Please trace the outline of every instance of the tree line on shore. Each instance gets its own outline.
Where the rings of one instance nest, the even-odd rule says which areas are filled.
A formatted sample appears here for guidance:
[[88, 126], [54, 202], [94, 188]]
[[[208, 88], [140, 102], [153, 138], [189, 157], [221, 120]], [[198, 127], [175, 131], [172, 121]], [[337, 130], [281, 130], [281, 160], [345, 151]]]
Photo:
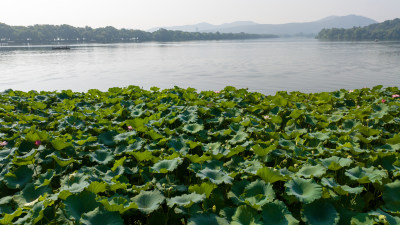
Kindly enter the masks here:
[[380, 23], [372, 24], [368, 26], [362, 27], [355, 27], [348, 29], [342, 29], [336, 28], [328, 29], [324, 29], [320, 31], [316, 38], [321, 40], [340, 41], [349, 41], [386, 40], [393, 41], [400, 40], [400, 19], [399, 18], [392, 20], [388, 20], [384, 22]]
[[0, 22], [0, 42], [20, 44], [25, 43], [43, 43], [64, 42], [68, 43], [73, 42], [94, 42], [101, 43], [124, 42], [136, 42], [157, 41], [161, 42], [172, 41], [210, 40], [246, 39], [267, 38], [276, 38], [276, 35], [266, 35], [241, 33], [208, 33], [192, 32], [174, 31], [162, 29], [152, 32], [148, 32], [140, 30], [126, 29], [117, 29], [111, 26], [99, 28], [92, 28], [87, 26], [83, 28], [75, 27], [68, 25], [46, 25], [22, 26], [10, 26]]

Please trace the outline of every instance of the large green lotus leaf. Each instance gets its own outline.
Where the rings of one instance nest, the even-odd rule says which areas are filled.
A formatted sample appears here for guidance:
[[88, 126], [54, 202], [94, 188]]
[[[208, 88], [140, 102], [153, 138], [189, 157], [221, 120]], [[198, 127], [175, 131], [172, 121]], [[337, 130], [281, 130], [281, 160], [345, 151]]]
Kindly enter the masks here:
[[177, 158], [170, 160], [163, 160], [158, 162], [152, 167], [151, 168], [155, 171], [159, 173], [167, 173], [171, 171], [173, 171], [182, 163], [182, 159], [178, 157], [179, 158]]
[[143, 152], [134, 152], [128, 153], [134, 156], [136, 160], [140, 162], [143, 161], [152, 161], [154, 157], [150, 151], [147, 151]]
[[4, 181], [8, 188], [15, 189], [19, 188], [20, 189], [24, 187], [24, 185], [31, 181], [33, 175], [33, 171], [29, 168], [26, 166], [21, 166], [14, 171], [7, 174], [5, 174], [5, 176]]
[[277, 146], [278, 142], [274, 142], [274, 143], [265, 148], [263, 147], [259, 144], [253, 146], [252, 149], [254, 152], [256, 154], [260, 156], [265, 156], [269, 154], [267, 153], [269, 153], [277, 148]]
[[111, 212], [103, 210], [102, 211], [99, 207], [91, 211], [83, 214], [80, 222], [83, 224], [88, 225], [100, 225], [98, 224], [107, 225], [123, 225], [124, 223], [119, 213], [115, 212]]
[[67, 166], [72, 163], [77, 163], [78, 161], [73, 158], [62, 158], [62, 157], [59, 152], [54, 152], [51, 154], [46, 156], [46, 158], [53, 158], [59, 166], [63, 167]]
[[71, 193], [77, 193], [81, 192], [86, 188], [89, 186], [88, 180], [89, 176], [81, 173], [72, 173], [74, 174], [66, 175], [61, 181], [61, 185], [60, 192], [66, 190], [64, 191], [68, 191]]
[[244, 132], [240, 131], [241, 132], [237, 132], [237, 134], [233, 136], [231, 140], [230, 140], [227, 142], [233, 145], [238, 144], [243, 142], [248, 138], [248, 134]]
[[198, 131], [204, 130], [204, 126], [196, 123], [197, 124], [187, 124], [183, 127], [183, 131], [194, 134], [200, 132]]
[[204, 169], [199, 171], [196, 175], [198, 177], [199, 177], [204, 180], [204, 179], [208, 178], [211, 182], [218, 185], [219, 184], [224, 183], [228, 184], [232, 184], [233, 178], [223, 171], [215, 169], [212, 169], [206, 168]]
[[264, 205], [269, 202], [273, 201], [275, 197], [275, 193], [271, 184], [270, 183], [266, 184], [264, 181], [260, 180], [256, 180], [245, 187], [244, 192], [241, 196], [243, 198], [244, 202], [256, 209], [259, 209]]
[[229, 222], [224, 218], [218, 217], [217, 215], [213, 214], [195, 214], [195, 215], [189, 218], [188, 225], [229, 225]]
[[171, 148], [173, 149], [177, 152], [181, 153], [182, 155], [186, 155], [188, 153], [189, 149], [188, 145], [186, 144], [184, 139], [182, 138], [178, 138], [180, 139], [173, 139], [169, 140], [168, 145], [171, 150]]
[[114, 142], [118, 144], [123, 142], [127, 142], [128, 141], [130, 137], [134, 136], [138, 133], [135, 131], [129, 131], [131, 132], [127, 132], [121, 133], [113, 137]]
[[270, 203], [265, 204], [262, 208], [262, 212], [263, 224], [266, 225], [296, 225], [300, 222], [294, 218], [283, 202], [279, 201], [275, 201]]
[[19, 194], [15, 195], [14, 196], [14, 201], [17, 202], [20, 207], [23, 207], [24, 205], [25, 204], [33, 202], [39, 198], [40, 196], [44, 196], [47, 193], [52, 193], [51, 188], [47, 186], [45, 186], [37, 188], [32, 183], [28, 183], [24, 188]]
[[319, 132], [315, 133], [309, 133], [308, 136], [314, 139], [316, 139], [320, 141], [324, 141], [329, 139], [331, 137], [325, 133]]
[[192, 185], [188, 187], [189, 192], [196, 192], [198, 194], [205, 194], [207, 199], [210, 195], [215, 188], [217, 188], [217, 185], [212, 183], [203, 182], [201, 185]]
[[400, 180], [397, 180], [393, 182], [385, 185], [384, 184], [384, 189], [382, 197], [385, 203], [384, 208], [386, 210], [390, 212], [399, 212], [400, 210]]
[[103, 165], [109, 164], [108, 163], [113, 161], [114, 159], [113, 153], [109, 150], [107, 149], [103, 149], [105, 150], [97, 150], [89, 154], [90, 159], [92, 162], [96, 162]]
[[104, 198], [100, 200], [96, 200], [99, 202], [103, 204], [104, 208], [108, 211], [113, 211], [118, 212], [121, 214], [122, 214], [128, 210], [132, 209], [136, 209], [138, 208], [136, 204], [137, 203], [131, 202], [129, 198], [125, 196], [121, 196], [117, 194], [109, 198]]
[[329, 170], [333, 170], [335, 171], [341, 169], [341, 168], [350, 166], [353, 161], [353, 160], [346, 158], [341, 158], [336, 156], [332, 156], [332, 157], [324, 159], [321, 160], [322, 165], [329, 169]]
[[102, 144], [110, 146], [114, 146], [115, 145], [114, 136], [118, 135], [118, 132], [114, 131], [106, 131], [108, 132], [101, 133], [98, 137], [98, 141]]
[[132, 198], [132, 201], [135, 202], [138, 207], [138, 209], [142, 212], [146, 214], [149, 214], [158, 209], [160, 205], [164, 202], [165, 198], [159, 191], [155, 190], [156, 191], [142, 191], [136, 196]]
[[305, 205], [304, 208], [302, 215], [303, 220], [307, 222], [307, 224], [314, 225], [334, 225], [338, 224], [339, 220], [339, 214], [336, 210], [334, 206], [332, 204], [325, 200], [319, 200], [321, 201], [316, 201], [310, 204]]
[[57, 150], [61, 150], [66, 148], [72, 146], [72, 143], [62, 138], [55, 138], [55, 139], [51, 141], [52, 146]]
[[158, 132], [154, 130], [151, 130], [146, 133], [153, 139], [151, 140], [156, 140], [164, 138], [164, 136], [159, 133]]
[[349, 177], [351, 180], [355, 180], [359, 183], [377, 183], [382, 184], [382, 180], [387, 177], [387, 173], [382, 170], [374, 169], [373, 167], [367, 168], [357, 166], [351, 169], [346, 170], [345, 175]]
[[33, 164], [35, 161], [35, 156], [37, 153], [38, 152], [37, 149], [32, 149], [31, 151], [24, 155], [20, 156], [14, 156], [12, 161], [13, 163], [14, 164], [20, 166]]
[[273, 168], [267, 167], [263, 167], [257, 171], [257, 175], [261, 178], [266, 182], [269, 183], [273, 183], [279, 181], [286, 181], [287, 179], [286, 177], [281, 174], [278, 170], [274, 170]]
[[245, 188], [251, 183], [247, 180], [243, 179], [238, 182], [235, 182], [232, 187], [230, 191], [228, 192], [227, 197], [233, 201], [235, 205], [241, 205], [244, 201], [242, 197], [244, 194]]
[[191, 111], [187, 110], [188, 111], [185, 111], [181, 114], [176, 117], [181, 121], [181, 122], [185, 124], [190, 123], [195, 123], [197, 119], [197, 113], [195, 111]]
[[95, 182], [91, 182], [89, 186], [86, 189], [86, 190], [91, 192], [95, 194], [102, 192], [105, 192], [107, 189], [107, 184], [103, 182], [93, 181]]
[[197, 203], [202, 201], [206, 198], [205, 194], [202, 194], [193, 193], [189, 194], [185, 194], [180, 196], [173, 197], [169, 199], [167, 199], [167, 204], [171, 209], [174, 205], [186, 207], [190, 207], [192, 204]]
[[386, 143], [392, 145], [400, 144], [400, 134], [395, 134], [397, 135], [393, 135], [393, 137], [386, 140]]
[[39, 174], [39, 175], [34, 184], [38, 187], [36, 188], [49, 185], [51, 181], [54, 177], [56, 172], [52, 169], [48, 169], [45, 174]]
[[302, 176], [306, 178], [319, 177], [323, 176], [326, 172], [326, 169], [321, 165], [312, 166], [308, 164], [305, 164], [297, 173], [297, 175]]
[[81, 218], [82, 214], [85, 213], [89, 212], [101, 205], [96, 201], [96, 195], [93, 193], [85, 191], [84, 191], [82, 192], [81, 192], [76, 195], [71, 195], [63, 202], [65, 206], [66, 216], [67, 216], [72, 219], [73, 218], [78, 222]]
[[285, 183], [286, 189], [287, 187], [286, 192], [288, 195], [292, 195], [296, 197], [300, 202], [306, 203], [310, 203], [322, 197], [322, 190], [321, 186], [315, 183], [312, 179], [294, 178], [293, 179]]
[[252, 208], [251, 207], [246, 205], [243, 205], [238, 207], [235, 213], [232, 217], [232, 220], [231, 225], [262, 225], [261, 220], [260, 222], [260, 217], [257, 212], [257, 211]]
[[350, 224], [353, 225], [372, 225], [376, 224], [372, 215], [370, 215], [367, 213], [358, 213], [358, 214], [351, 218], [350, 220]]
[[361, 194], [364, 189], [364, 187], [363, 186], [355, 187], [353, 188], [347, 185], [342, 185], [344, 186], [338, 186], [333, 188], [336, 192], [337, 193], [341, 195], [356, 194]]
[[3, 215], [3, 216], [0, 220], [0, 224], [14, 224], [12, 223], [14, 219], [14, 218], [18, 217], [23, 213], [22, 208], [18, 208], [17, 210], [10, 214], [7, 214], [7, 213]]

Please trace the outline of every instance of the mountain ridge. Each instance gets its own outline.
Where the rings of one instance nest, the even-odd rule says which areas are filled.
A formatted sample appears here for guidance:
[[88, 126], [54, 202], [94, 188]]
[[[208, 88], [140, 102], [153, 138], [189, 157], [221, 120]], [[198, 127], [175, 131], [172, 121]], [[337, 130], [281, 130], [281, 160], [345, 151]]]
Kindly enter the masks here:
[[298, 22], [279, 24], [261, 24], [250, 21], [239, 21], [217, 25], [210, 24], [205, 22], [191, 25], [164, 27], [159, 27], [153, 28], [147, 31], [154, 31], [163, 28], [169, 30], [178, 30], [190, 32], [209, 32], [232, 33], [239, 33], [266, 34], [282, 35], [283, 36], [287, 35], [291, 36], [295, 35], [310, 36], [314, 36], [319, 33], [322, 29], [337, 28], [349, 28], [361, 26], [367, 26], [374, 23], [378, 23], [377, 21], [363, 16], [353, 15], [349, 15], [345, 16], [329, 16], [316, 21], [306, 22]]

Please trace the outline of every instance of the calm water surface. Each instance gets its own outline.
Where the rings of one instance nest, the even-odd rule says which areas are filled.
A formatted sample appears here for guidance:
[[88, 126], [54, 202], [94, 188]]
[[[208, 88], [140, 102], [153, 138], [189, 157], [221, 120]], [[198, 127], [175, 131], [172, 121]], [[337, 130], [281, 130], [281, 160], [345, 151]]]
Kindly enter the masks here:
[[210, 41], [167, 43], [144, 43], [122, 44], [72, 45], [69, 51], [53, 51], [50, 46], [0, 47], [0, 92], [10, 88], [16, 90], [57, 90], [70, 89], [74, 91], [86, 91], [90, 89], [99, 89], [104, 91], [111, 87], [120, 87], [135, 85], [147, 89], [153, 86], [168, 88], [175, 86], [195, 88], [199, 90], [219, 90], [229, 85], [271, 95], [280, 90], [310, 92], [331, 91], [343, 88], [350, 89], [374, 86], [380, 84], [387, 86], [400, 86], [400, 42], [323, 42], [312, 39], [264, 39], [266, 40], [228, 41]]

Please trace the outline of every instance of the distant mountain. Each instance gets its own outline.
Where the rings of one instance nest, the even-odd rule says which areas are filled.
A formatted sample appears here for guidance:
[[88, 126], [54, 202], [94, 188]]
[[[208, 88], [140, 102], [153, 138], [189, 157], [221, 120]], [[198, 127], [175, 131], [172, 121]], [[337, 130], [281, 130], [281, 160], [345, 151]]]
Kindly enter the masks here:
[[[347, 16], [330, 16], [313, 22], [297, 23], [275, 24], [259, 24], [249, 21], [245, 21], [230, 23], [219, 25], [214, 25], [206, 23], [202, 23], [193, 25], [178, 26], [172, 27], [164, 27], [165, 29], [172, 30], [177, 30], [193, 32], [195, 31], [202, 32], [238, 33], [242, 32], [254, 34], [272, 34], [284, 36], [286, 35], [291, 36], [295, 35], [308, 36], [314, 36], [319, 33], [322, 29], [337, 28], [350, 28], [354, 27], [365, 26], [376, 23], [376, 21], [366, 17], [354, 15], [349, 15]], [[154, 28], [150, 30], [156, 30], [159, 28]]]
[[150, 32], [152, 32], [162, 28], [169, 30], [177, 30], [189, 32], [202, 32], [207, 30], [211, 30], [226, 29], [235, 27], [244, 26], [258, 25], [257, 23], [250, 21], [238, 21], [236, 22], [230, 23], [226, 23], [219, 25], [215, 25], [207, 23], [200, 23], [192, 25], [175, 26], [167, 27], [157, 27], [147, 30]]

